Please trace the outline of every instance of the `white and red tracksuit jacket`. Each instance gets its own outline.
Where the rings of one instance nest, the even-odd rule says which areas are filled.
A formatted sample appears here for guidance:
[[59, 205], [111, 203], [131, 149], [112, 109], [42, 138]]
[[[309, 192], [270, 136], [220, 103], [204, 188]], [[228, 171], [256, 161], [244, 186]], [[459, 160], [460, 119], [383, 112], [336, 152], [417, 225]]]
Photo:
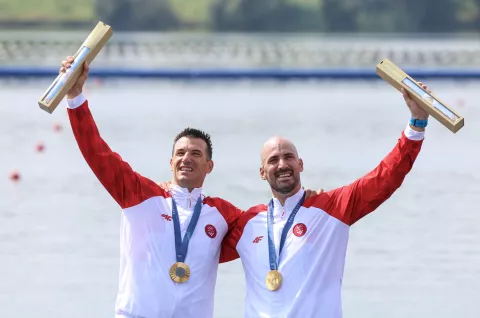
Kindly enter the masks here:
[[[194, 318], [213, 317], [214, 299], [214, 290], [222, 240], [242, 212], [225, 200], [203, 196], [201, 187], [190, 192], [186, 189], [174, 186], [171, 192], [166, 192], [155, 183], [135, 172], [118, 154], [113, 152], [101, 137], [91, 114], [85, 96], [81, 94], [72, 100], [67, 100], [69, 119], [80, 150], [88, 164], [100, 182], [122, 209], [120, 236], [120, 263], [119, 286], [115, 309], [117, 318]], [[172, 215], [172, 194], [176, 201], [181, 225], [182, 239], [189, 223], [197, 199], [202, 196], [203, 204], [200, 216], [195, 230], [190, 240], [186, 261], [191, 270], [191, 276], [187, 282], [180, 284], [175, 283], [170, 279], [169, 272], [170, 266], [176, 262], [174, 234]]]
[[288, 233], [282, 253], [278, 256], [281, 233], [290, 214], [304, 193], [303, 189], [285, 201], [283, 208], [278, 200], [274, 199], [274, 236], [279, 269], [283, 277], [282, 287], [276, 291], [268, 290], [265, 283], [266, 275], [270, 271], [267, 226], [267, 205], [259, 205], [251, 208], [241, 216], [238, 223], [227, 235], [221, 252], [230, 259], [234, 259], [240, 255], [245, 273], [247, 290], [245, 309], [245, 317], [254, 318], [264, 317], [275, 318], [285, 317], [294, 318], [342, 318], [341, 291], [343, 274], [350, 226], [377, 208], [395, 192], [411, 169], [423, 142], [423, 132], [415, 132], [408, 125], [393, 149], [374, 170], [350, 184], [306, 199], [296, 215], [294, 222]]

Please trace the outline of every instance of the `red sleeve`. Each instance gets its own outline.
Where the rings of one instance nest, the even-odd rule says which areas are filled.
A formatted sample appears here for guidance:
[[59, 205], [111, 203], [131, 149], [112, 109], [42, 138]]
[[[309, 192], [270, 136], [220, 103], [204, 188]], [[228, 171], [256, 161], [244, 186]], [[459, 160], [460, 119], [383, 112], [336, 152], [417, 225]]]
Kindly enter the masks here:
[[[219, 198], [205, 197], [204, 203], [216, 208], [221, 214], [225, 220], [228, 226], [227, 236], [231, 232], [237, 223], [240, 217], [243, 213], [243, 211], [239, 209], [229, 202], [225, 200]], [[225, 236], [222, 242], [222, 247], [220, 257], [220, 263], [231, 261], [236, 259], [240, 256], [231, 250], [223, 249], [223, 245], [225, 244]]]
[[68, 113], [72, 129], [79, 148], [83, 156], [97, 178], [118, 204], [123, 208], [127, 208], [136, 205], [153, 196], [170, 196], [154, 182], [133, 171], [129, 164], [123, 160], [117, 153], [113, 152], [101, 137], [88, 106], [88, 101], [85, 101], [81, 106], [75, 109], [68, 109]]
[[220, 263], [228, 262], [240, 258], [236, 248], [239, 241], [243, 233], [245, 227], [249, 220], [256, 216], [259, 212], [267, 211], [267, 205], [259, 205], [251, 208], [242, 214], [240, 216], [233, 226], [228, 232], [222, 242], [220, 259]]
[[395, 147], [381, 162], [377, 167], [366, 175], [358, 179], [349, 185], [309, 198], [305, 201], [304, 206], [315, 206], [320, 208], [339, 220], [348, 225], [352, 225], [359, 220], [377, 208], [391, 196], [401, 185], [405, 177], [409, 173], [418, 154], [422, 146], [423, 140], [419, 141], [409, 140], [403, 132]]
[[228, 231], [230, 231], [237, 222], [239, 218], [244, 212], [229, 202], [223, 199], [215, 197], [205, 197], [203, 203], [216, 208], [224, 218], [228, 226]]

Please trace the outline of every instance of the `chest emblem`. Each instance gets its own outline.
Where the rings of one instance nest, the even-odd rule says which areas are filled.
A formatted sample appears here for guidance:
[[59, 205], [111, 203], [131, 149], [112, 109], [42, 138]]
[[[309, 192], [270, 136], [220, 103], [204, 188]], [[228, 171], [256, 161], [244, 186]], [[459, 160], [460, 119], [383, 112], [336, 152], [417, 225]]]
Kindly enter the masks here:
[[293, 229], [293, 234], [298, 237], [300, 237], [306, 234], [307, 230], [307, 229], [306, 225], [302, 223], [299, 223], [295, 225]]
[[256, 237], [253, 241], [253, 243], [259, 243], [263, 238], [263, 236], [260, 236]]
[[168, 221], [172, 221], [172, 216], [170, 216], [166, 214], [162, 214], [161, 216], [166, 220]]
[[215, 238], [217, 234], [217, 230], [216, 229], [213, 225], [209, 224], [205, 226], [205, 231], [206, 235], [213, 239], [214, 238]]

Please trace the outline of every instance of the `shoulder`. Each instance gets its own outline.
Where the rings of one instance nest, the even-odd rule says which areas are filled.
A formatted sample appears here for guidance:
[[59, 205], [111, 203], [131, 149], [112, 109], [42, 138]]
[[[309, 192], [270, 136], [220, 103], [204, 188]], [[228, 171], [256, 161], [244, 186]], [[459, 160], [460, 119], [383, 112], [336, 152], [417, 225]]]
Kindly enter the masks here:
[[331, 199], [334, 194], [330, 191], [331, 192], [323, 192], [319, 194], [308, 197], [303, 203], [302, 206], [306, 208], [316, 207], [320, 207], [324, 205]]
[[219, 211], [224, 212], [234, 212], [232, 213], [242, 212], [241, 210], [234, 205], [228, 201], [218, 197], [215, 197], [205, 196], [203, 200], [203, 203], [212, 207], [216, 207]]
[[260, 213], [265, 212], [268, 210], [268, 206], [264, 204], [260, 204], [250, 208], [241, 215], [239, 219], [238, 224], [239, 227], [244, 228], [245, 226], [251, 219], [255, 217]]
[[244, 214], [247, 215], [252, 215], [254, 216], [258, 214], [258, 213], [265, 212], [268, 210], [268, 206], [264, 204], [260, 204], [255, 206], [254, 206], [248, 209]]
[[230, 228], [237, 222], [239, 218], [243, 213], [243, 211], [228, 201], [218, 197], [212, 197], [206, 196], [203, 201], [203, 203], [212, 207], [216, 208], [226, 221]]

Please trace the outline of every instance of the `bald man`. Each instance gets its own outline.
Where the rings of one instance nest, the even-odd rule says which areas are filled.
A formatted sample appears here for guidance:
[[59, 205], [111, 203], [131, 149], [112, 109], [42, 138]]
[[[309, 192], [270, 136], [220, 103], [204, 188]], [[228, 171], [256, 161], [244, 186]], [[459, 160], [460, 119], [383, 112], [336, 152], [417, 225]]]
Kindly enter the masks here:
[[270, 185], [273, 197], [267, 205], [262, 204], [251, 208], [241, 216], [238, 222], [226, 236], [222, 248], [222, 254], [231, 259], [240, 256], [245, 272], [247, 290], [245, 310], [245, 317], [307, 317], [342, 318], [341, 293], [342, 281], [349, 231], [349, 227], [384, 203], [401, 185], [404, 179], [411, 169], [423, 143], [424, 131], [429, 116], [403, 91], [403, 95], [411, 114], [411, 120], [401, 135], [393, 149], [374, 170], [350, 184], [330, 191], [306, 198], [301, 185], [300, 174], [303, 170], [303, 162], [292, 142], [280, 137], [273, 137], [264, 144], [261, 155], [260, 177]]

